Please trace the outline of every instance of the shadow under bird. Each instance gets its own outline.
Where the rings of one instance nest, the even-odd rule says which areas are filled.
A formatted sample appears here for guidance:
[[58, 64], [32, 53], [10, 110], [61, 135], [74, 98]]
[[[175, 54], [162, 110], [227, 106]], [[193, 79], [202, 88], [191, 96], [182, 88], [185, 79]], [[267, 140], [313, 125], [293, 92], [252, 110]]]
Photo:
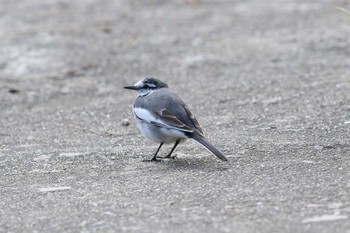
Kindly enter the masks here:
[[[144, 78], [132, 86], [126, 86], [125, 89], [136, 90], [137, 92], [137, 97], [134, 102], [133, 107], [133, 112], [137, 125], [145, 137], [160, 144], [152, 159], [147, 161], [160, 161], [156, 158], [171, 158], [172, 153], [180, 142], [189, 139], [193, 140], [203, 146], [222, 161], [227, 161], [226, 157], [204, 137], [203, 131], [195, 117], [183, 101], [178, 95], [168, 88], [167, 84], [155, 78]], [[158, 152], [164, 143], [175, 143], [169, 154], [164, 157], [157, 157]]]

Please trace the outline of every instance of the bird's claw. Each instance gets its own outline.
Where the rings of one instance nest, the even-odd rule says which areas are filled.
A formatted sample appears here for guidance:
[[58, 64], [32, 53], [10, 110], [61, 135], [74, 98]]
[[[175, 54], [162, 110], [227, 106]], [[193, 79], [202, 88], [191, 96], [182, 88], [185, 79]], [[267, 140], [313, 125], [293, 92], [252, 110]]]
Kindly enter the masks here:
[[164, 162], [160, 159], [145, 159], [143, 160], [141, 161], [143, 162]]
[[173, 155], [175, 156], [170, 156], [160, 157], [158, 158], [165, 159], [177, 159], [177, 155]]

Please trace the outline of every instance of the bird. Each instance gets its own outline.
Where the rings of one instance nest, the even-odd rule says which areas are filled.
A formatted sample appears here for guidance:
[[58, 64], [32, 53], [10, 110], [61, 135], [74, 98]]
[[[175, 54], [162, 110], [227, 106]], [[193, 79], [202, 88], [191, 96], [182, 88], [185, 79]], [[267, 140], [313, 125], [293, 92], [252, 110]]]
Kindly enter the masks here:
[[[135, 121], [143, 136], [155, 142], [161, 143], [151, 159], [146, 161], [160, 161], [165, 158], [176, 158], [171, 156], [179, 143], [189, 139], [198, 143], [209, 151], [223, 161], [227, 161], [227, 159], [222, 152], [210, 143], [205, 137], [202, 129], [194, 115], [180, 97], [168, 87], [168, 85], [160, 80], [152, 77], [146, 77], [137, 82], [133, 85], [124, 87], [125, 89], [137, 91], [137, 96], [133, 104], [133, 113]], [[163, 157], [158, 157], [157, 155], [163, 144], [169, 144], [174, 142], [174, 145], [167, 156]]]

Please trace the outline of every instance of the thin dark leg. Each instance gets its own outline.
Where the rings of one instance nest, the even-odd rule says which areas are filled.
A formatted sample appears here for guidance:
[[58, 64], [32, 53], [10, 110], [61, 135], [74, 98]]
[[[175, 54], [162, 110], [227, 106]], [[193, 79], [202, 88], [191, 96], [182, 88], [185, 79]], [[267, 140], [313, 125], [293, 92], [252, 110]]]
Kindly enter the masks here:
[[161, 161], [157, 159], [157, 155], [159, 151], [163, 144], [163, 141], [159, 146], [152, 159], [148, 160], [143, 160], [146, 161]]
[[171, 155], [177, 146], [180, 142], [182, 140], [178, 139], [178, 141], [177, 139], [173, 147], [170, 152], [167, 156], [161, 158], [174, 158], [176, 157], [171, 157]]

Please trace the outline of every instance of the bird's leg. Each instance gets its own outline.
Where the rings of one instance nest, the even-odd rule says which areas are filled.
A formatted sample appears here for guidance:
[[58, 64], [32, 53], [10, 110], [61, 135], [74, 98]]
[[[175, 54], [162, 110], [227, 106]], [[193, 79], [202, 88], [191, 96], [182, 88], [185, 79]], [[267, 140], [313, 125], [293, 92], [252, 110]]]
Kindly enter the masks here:
[[162, 161], [157, 159], [157, 155], [159, 151], [163, 144], [163, 141], [159, 146], [157, 150], [152, 158], [153, 159], [147, 160], [142, 160], [145, 162], [157, 162]]
[[168, 155], [164, 157], [159, 157], [162, 158], [171, 158], [175, 159], [177, 157], [175, 156], [171, 157], [172, 154], [175, 149], [179, 143], [180, 143], [181, 139], [177, 139], [173, 147]]

